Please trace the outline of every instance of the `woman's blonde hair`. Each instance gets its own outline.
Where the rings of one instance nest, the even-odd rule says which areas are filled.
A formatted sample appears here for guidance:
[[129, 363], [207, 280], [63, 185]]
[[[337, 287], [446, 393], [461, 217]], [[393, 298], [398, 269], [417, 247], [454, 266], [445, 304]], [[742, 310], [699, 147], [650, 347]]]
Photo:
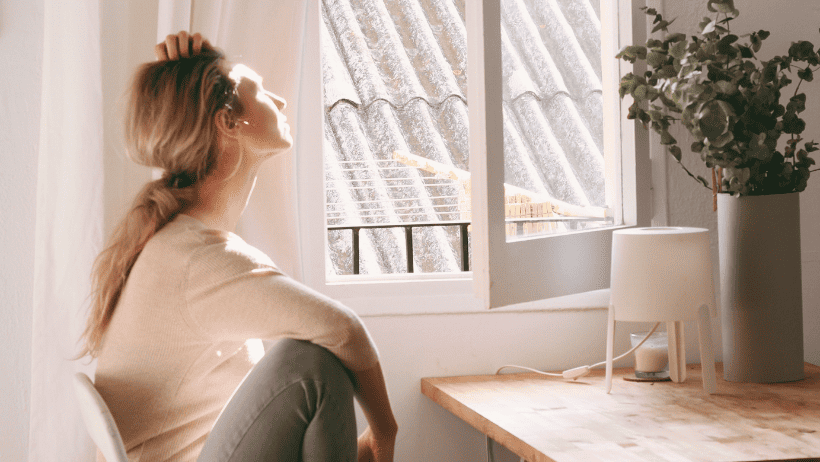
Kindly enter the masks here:
[[194, 185], [208, 174], [216, 166], [219, 156], [216, 119], [223, 108], [229, 124], [233, 124], [241, 111], [234, 81], [230, 79], [226, 59], [221, 51], [205, 44], [201, 53], [193, 57], [145, 63], [136, 71], [130, 90], [126, 119], [125, 135], [129, 157], [138, 164], [165, 169], [163, 177], [145, 185], [136, 197], [132, 206], [111, 236], [107, 246], [97, 257], [92, 271], [92, 306], [82, 338], [84, 343], [80, 356], [99, 354], [103, 338], [132, 267], [148, 240], [194, 200]]

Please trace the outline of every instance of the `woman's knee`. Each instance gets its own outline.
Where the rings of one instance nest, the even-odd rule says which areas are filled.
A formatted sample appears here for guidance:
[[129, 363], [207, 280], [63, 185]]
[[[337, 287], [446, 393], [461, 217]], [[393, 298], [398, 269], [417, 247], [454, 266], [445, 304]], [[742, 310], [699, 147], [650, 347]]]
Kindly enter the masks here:
[[270, 373], [279, 379], [291, 382], [298, 380], [310, 380], [326, 384], [350, 389], [352, 394], [352, 385], [349, 373], [337, 357], [324, 348], [310, 342], [286, 338], [278, 341], [271, 348], [256, 367], [270, 369]]

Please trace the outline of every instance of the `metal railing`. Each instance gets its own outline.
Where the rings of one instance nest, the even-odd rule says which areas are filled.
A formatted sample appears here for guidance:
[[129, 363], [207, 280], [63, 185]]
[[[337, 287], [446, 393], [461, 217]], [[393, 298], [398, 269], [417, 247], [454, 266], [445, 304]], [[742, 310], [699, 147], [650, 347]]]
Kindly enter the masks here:
[[[327, 225], [327, 231], [352, 230], [353, 274], [360, 274], [360, 255], [359, 236], [362, 229], [404, 228], [404, 232], [407, 261], [407, 273], [414, 273], [413, 254], [413, 243], [412, 232], [413, 228], [426, 227], [437, 227], [458, 226], [460, 231], [461, 253], [461, 271], [470, 271], [468, 231], [471, 221], [458, 221], [428, 222], [409, 222], [389, 224], [382, 223], [349, 225]], [[552, 216], [554, 217], [520, 218], [506, 218], [506, 224], [515, 223], [519, 234], [523, 232], [524, 223], [555, 222], [567, 223], [572, 230], [576, 230], [581, 223], [588, 222], [613, 222], [612, 218]]]
[[352, 230], [353, 234], [353, 274], [359, 274], [359, 234], [361, 229], [371, 229], [404, 228], [405, 243], [407, 258], [407, 273], [414, 273], [413, 256], [413, 245], [412, 232], [413, 228], [422, 227], [433, 227], [458, 226], [460, 230], [460, 234], [462, 254], [462, 260], [461, 265], [462, 271], [469, 271], [468, 226], [472, 223], [469, 221], [447, 221], [445, 222], [408, 222], [392, 224], [386, 224], [382, 223], [376, 224], [340, 225], [331, 225], [327, 226], [327, 231], [342, 230]]

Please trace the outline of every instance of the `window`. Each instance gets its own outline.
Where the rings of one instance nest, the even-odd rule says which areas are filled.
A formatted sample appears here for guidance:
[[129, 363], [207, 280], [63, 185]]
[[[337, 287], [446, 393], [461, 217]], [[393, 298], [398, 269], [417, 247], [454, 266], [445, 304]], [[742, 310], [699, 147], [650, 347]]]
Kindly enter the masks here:
[[[621, 117], [616, 87], [621, 64], [614, 59], [620, 34], [633, 42], [631, 1], [601, 2], [597, 0], [357, 1], [323, 0], [317, 12], [324, 94], [324, 137], [319, 155], [299, 167], [315, 173], [315, 165], [324, 165], [324, 181], [308, 181], [300, 174], [300, 195], [312, 198], [300, 204], [306, 264], [323, 268], [311, 271], [308, 283], [339, 298], [356, 298], [365, 286], [369, 296], [418, 292], [420, 286], [428, 296], [466, 297], [475, 305], [469, 286], [474, 275], [480, 297], [490, 301], [489, 282], [504, 292], [526, 292], [525, 296], [504, 297], [488, 303], [495, 306], [592, 290], [607, 286], [610, 234], [589, 229], [638, 222], [634, 126]], [[545, 65], [542, 58], [566, 60], [582, 55], [589, 64], [581, 71], [594, 77], [588, 82]], [[563, 54], [532, 48], [534, 40], [567, 43], [543, 31], [557, 28], [579, 41], [577, 46]], [[549, 125], [558, 110], [557, 120], [569, 117], [575, 128], [556, 127], [550, 140], [527, 123], [540, 116]], [[549, 272], [572, 274], [546, 291], [530, 289], [522, 274], [538, 285]], [[554, 147], [564, 163], [559, 173], [537, 153]], [[569, 162], [585, 150], [596, 166], [576, 167]], [[544, 91], [554, 74], [571, 84]], [[470, 256], [471, 272], [464, 272], [464, 253]], [[409, 233], [402, 225], [409, 223], [431, 225], [413, 228]], [[353, 247], [361, 249], [358, 266], [353, 260]], [[613, 58], [607, 62], [588, 58], [595, 55]], [[317, 186], [326, 194], [317, 201]], [[548, 238], [532, 239], [537, 234], [550, 234]], [[574, 73], [573, 63], [561, 64]], [[490, 268], [489, 260], [502, 263]]]

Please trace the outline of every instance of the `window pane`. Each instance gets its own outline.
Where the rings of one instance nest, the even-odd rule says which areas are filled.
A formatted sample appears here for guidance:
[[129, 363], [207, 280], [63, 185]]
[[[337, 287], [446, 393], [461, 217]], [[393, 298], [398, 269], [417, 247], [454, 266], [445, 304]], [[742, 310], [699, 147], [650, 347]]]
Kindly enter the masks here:
[[[463, 0], [324, 0], [322, 4], [322, 49], [325, 116], [324, 170], [326, 186], [326, 212], [328, 231], [328, 276], [354, 273], [354, 230], [338, 228], [409, 223], [430, 224], [411, 230], [414, 272], [461, 272], [462, 248], [458, 226], [432, 226], [444, 223], [456, 224], [469, 219], [469, 171], [466, 93], [466, 53]], [[361, 229], [358, 235], [359, 274], [403, 273], [408, 271], [406, 230], [401, 228]]]
[[607, 187], [617, 191], [618, 185], [606, 185], [606, 155], [603, 142], [603, 113], [600, 0], [501, 0], [501, 29], [503, 88], [505, 183], [507, 240], [613, 225], [613, 204], [607, 202]]

